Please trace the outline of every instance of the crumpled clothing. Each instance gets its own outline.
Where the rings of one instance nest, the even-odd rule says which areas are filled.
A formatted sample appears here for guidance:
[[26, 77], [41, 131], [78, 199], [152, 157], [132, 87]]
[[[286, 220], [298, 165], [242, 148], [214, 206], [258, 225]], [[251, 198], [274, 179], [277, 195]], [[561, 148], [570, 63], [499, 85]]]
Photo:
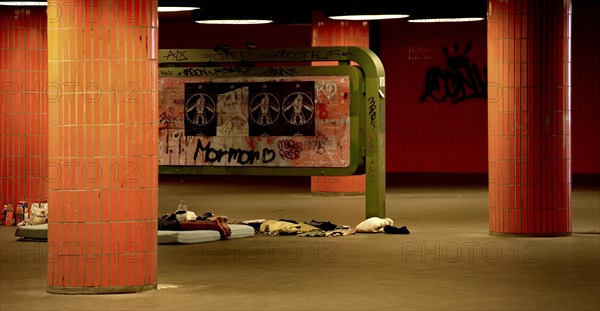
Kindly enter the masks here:
[[305, 223], [316, 227], [324, 231], [328, 231], [335, 230], [337, 227], [337, 225], [332, 223], [329, 221], [320, 221], [310, 220], [312, 221], [305, 222]]
[[355, 233], [355, 231], [353, 230], [338, 230], [326, 231], [319, 229], [315, 230], [312, 230], [297, 234], [297, 236], [306, 237], [334, 237], [350, 235]]
[[259, 233], [270, 233], [277, 232], [277, 234], [296, 234], [312, 230], [318, 229], [319, 228], [302, 223], [295, 224], [290, 222], [277, 220], [265, 220], [260, 226]]
[[345, 229], [342, 229], [338, 230], [330, 231], [326, 232], [327, 236], [335, 237], [342, 236], [350, 235], [355, 234], [355, 230]]
[[298, 236], [305, 237], [323, 237], [327, 236], [327, 232], [320, 229], [315, 229], [317, 230], [312, 230], [304, 232], [298, 234]]

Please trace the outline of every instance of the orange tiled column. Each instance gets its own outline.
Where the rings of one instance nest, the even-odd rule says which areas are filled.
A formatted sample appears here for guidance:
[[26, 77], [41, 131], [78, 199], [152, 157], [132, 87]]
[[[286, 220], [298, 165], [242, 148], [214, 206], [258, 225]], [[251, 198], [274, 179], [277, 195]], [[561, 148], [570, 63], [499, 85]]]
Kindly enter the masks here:
[[[312, 18], [312, 47], [333, 46], [352, 46], [369, 47], [369, 27], [368, 22], [360, 21], [344, 21], [332, 20], [326, 17], [322, 11], [314, 11]], [[311, 193], [328, 195], [357, 194], [364, 194], [366, 189], [366, 180], [364, 174], [348, 176], [315, 176], [311, 177]], [[318, 62], [313, 65], [333, 65], [330, 63]]]
[[500, 234], [538, 236], [554, 236], [571, 234], [571, 200], [570, 71], [570, 33], [571, 5], [570, 0], [535, 1], [531, 0], [488, 0], [488, 77], [490, 92], [488, 103], [489, 155], [490, 178], [489, 183], [489, 230], [491, 234]]
[[48, 6], [48, 87], [49, 121], [49, 157], [48, 161], [49, 199], [48, 259], [47, 290], [52, 293], [82, 294], [134, 292], [156, 288], [157, 250], [157, 185], [158, 181], [157, 136], [158, 79], [157, 74], [157, 0], [114, 0], [92, 1], [79, 0], [75, 1], [49, 1]]
[[24, 199], [28, 204], [47, 200], [47, 180], [44, 173], [47, 163], [48, 148], [47, 111], [46, 97], [47, 69], [46, 8], [28, 7], [0, 6], [0, 95], [1, 99], [0, 112], [0, 207], [9, 202], [14, 204]]

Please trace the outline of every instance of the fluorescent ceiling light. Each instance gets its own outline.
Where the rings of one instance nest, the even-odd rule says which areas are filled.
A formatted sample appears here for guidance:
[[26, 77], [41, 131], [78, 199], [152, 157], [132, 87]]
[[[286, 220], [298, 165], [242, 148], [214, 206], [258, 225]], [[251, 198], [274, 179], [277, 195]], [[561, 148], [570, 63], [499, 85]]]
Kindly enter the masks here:
[[0, 5], [11, 6], [47, 6], [47, 1], [0, 1]]
[[199, 7], [184, 7], [172, 6], [174, 7], [166, 6], [159, 6], [158, 8], [158, 12], [174, 12], [189, 11], [193, 10], [200, 9]]
[[273, 19], [269, 15], [263, 14], [264, 12], [258, 13], [246, 10], [239, 11], [233, 10], [229, 11], [219, 10], [195, 10], [191, 12], [191, 17], [192, 21], [202, 24], [236, 25], [251, 25], [272, 23]]
[[401, 14], [367, 14], [363, 15], [345, 15], [329, 16], [330, 19], [339, 20], [351, 20], [355, 21], [366, 20], [372, 20], [395, 19], [399, 19], [409, 17], [409, 15]]
[[453, 22], [465, 22], [476, 21], [480, 21], [484, 19], [483, 17], [470, 17], [466, 18], [436, 18], [416, 19], [412, 19], [408, 20], [408, 22], [419, 23], [432, 23]]
[[240, 25], [261, 24], [266, 24], [274, 22], [272, 20], [260, 19], [207, 19], [205, 20], [198, 20], [194, 21], [197, 23], [206, 24], [219, 24]]

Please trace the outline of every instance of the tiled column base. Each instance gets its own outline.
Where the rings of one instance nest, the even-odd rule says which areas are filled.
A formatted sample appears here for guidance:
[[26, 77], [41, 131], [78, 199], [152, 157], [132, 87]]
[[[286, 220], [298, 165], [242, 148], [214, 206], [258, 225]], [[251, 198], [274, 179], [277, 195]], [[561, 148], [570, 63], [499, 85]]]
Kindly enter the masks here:
[[55, 294], [75, 295], [76, 294], [107, 294], [128, 293], [132, 293], [157, 289], [156, 285], [148, 285], [146, 286], [132, 286], [110, 287], [53, 287], [51, 286], [47, 287], [47, 292]]
[[311, 192], [314, 194], [329, 196], [329, 195], [333, 196], [337, 195], [341, 196], [348, 195], [365, 195], [366, 181], [365, 175], [355, 175], [353, 176], [315, 176], [311, 177]]

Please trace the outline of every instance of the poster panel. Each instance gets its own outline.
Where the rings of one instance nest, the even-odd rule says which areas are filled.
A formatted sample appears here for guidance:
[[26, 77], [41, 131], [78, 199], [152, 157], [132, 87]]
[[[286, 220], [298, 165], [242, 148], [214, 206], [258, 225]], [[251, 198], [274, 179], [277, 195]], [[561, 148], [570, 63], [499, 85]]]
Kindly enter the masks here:
[[349, 100], [350, 82], [348, 76], [296, 76], [292, 77], [226, 77], [220, 78], [198, 77], [162, 77], [158, 80], [160, 85], [159, 122], [159, 165], [180, 166], [244, 166], [267, 167], [321, 167], [342, 168], [350, 166], [350, 104]]

